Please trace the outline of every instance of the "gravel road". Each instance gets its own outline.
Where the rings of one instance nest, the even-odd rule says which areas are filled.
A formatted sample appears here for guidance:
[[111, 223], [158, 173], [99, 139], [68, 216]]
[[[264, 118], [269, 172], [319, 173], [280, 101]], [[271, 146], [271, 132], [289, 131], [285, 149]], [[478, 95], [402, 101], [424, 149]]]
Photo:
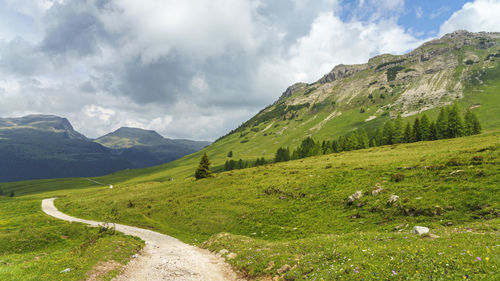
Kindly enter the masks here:
[[[223, 259], [207, 250], [202, 249], [186, 244], [175, 238], [149, 230], [124, 225], [116, 224], [116, 230], [128, 235], [136, 236], [145, 241], [145, 246], [141, 251], [137, 257], [129, 262], [122, 273], [113, 280], [120, 281], [146, 281], [165, 280], [192, 281], [190, 280], [209, 281], [229, 280], [240, 281], [245, 280], [238, 276]], [[80, 222], [96, 227], [103, 224], [102, 222], [90, 221], [72, 217], [58, 211], [53, 202], [55, 198], [51, 198], [42, 200], [42, 210], [49, 215], [62, 220]]]

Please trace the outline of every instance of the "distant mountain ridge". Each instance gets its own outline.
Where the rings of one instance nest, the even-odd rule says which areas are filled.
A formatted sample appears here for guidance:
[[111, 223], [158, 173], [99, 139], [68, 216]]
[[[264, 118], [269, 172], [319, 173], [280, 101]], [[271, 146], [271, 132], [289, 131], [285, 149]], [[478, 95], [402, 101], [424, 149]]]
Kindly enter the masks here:
[[129, 161], [138, 167], [145, 167], [163, 164], [182, 157], [186, 155], [200, 150], [211, 143], [204, 141], [197, 141], [178, 139], [169, 139], [163, 137], [153, 130], [147, 130], [136, 128], [122, 127], [117, 130], [96, 139], [95, 142], [100, 144], [113, 150], [113, 153]]
[[135, 128], [121, 128], [114, 132], [95, 140], [90, 139], [75, 130], [67, 119], [52, 115], [29, 115], [24, 117], [12, 118], [0, 118], [0, 182], [33, 179], [67, 177], [98, 176], [107, 174], [123, 169], [148, 167], [154, 165], [163, 164], [199, 150], [210, 143], [186, 140], [176, 140], [166, 139], [154, 131]]

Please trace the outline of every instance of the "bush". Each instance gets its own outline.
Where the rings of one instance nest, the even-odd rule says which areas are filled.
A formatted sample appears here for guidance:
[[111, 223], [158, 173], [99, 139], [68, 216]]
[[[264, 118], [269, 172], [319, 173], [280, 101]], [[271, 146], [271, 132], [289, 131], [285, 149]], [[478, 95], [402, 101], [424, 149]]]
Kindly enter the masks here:
[[405, 179], [405, 175], [400, 173], [396, 173], [396, 174], [391, 175], [391, 181], [396, 182], [400, 182], [404, 180]]
[[471, 160], [471, 164], [476, 165], [481, 165], [483, 162], [483, 157], [481, 156], [473, 156]]

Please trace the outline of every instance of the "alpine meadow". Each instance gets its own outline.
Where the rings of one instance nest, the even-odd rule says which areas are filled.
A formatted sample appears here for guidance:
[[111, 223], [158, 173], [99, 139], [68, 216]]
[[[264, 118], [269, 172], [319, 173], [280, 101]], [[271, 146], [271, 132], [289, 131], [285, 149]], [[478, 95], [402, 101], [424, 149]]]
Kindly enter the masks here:
[[[500, 32], [460, 30], [440, 34], [400, 54], [379, 54], [360, 64], [339, 64], [314, 82], [294, 84], [285, 89], [279, 98], [213, 142], [200, 141], [201, 137], [165, 138], [155, 131], [173, 127], [202, 132], [213, 125], [203, 118], [177, 125], [175, 119], [157, 119], [146, 123], [146, 117], [117, 125], [113, 132], [90, 139], [74, 130], [68, 120], [51, 115], [30, 115], [20, 118], [0, 118], [0, 225], [0, 280], [263, 280], [500, 280]], [[152, 84], [156, 76], [205, 91], [211, 88], [198, 80], [186, 81], [175, 75], [192, 67], [207, 77], [222, 73], [222, 65], [230, 65], [238, 54], [227, 47], [221, 65], [214, 59], [203, 59], [203, 68], [184, 57], [170, 64], [176, 71], [160, 72], [161, 60], [184, 52], [164, 42], [146, 51], [142, 57], [120, 67], [129, 81], [141, 76], [141, 83]], [[85, 58], [99, 61], [93, 82], [92, 89], [100, 87], [127, 92], [132, 86], [112, 82], [117, 76], [103, 58], [123, 43], [124, 55], [135, 50], [128, 42], [139, 42], [159, 29], [176, 26], [174, 17], [138, 36], [116, 41], [101, 41], [100, 35], [80, 38], [75, 44], [99, 40], [100, 60], [87, 53]], [[105, 11], [89, 21], [95, 22], [91, 29], [113, 30], [116, 37], [127, 32], [113, 15], [122, 9], [128, 17], [142, 10], [126, 10], [126, 4], [95, 3]], [[104, 123], [114, 121], [111, 111], [95, 107], [90, 111]], [[364, 26], [368, 31], [386, 15], [378, 9]], [[220, 50], [208, 49], [198, 53], [185, 43], [183, 47], [192, 58]], [[75, 48], [69, 57], [53, 54], [53, 60], [71, 60], [84, 50]], [[66, 3], [53, 3], [46, 16], [58, 14]], [[347, 4], [339, 0], [342, 9], [359, 9], [366, 1]], [[477, 2], [500, 7], [498, 1], [479, 0], [463, 4], [462, 10]], [[144, 104], [150, 106], [158, 101], [144, 93]], [[269, 6], [250, 1], [261, 13]], [[132, 111], [139, 105], [127, 101], [123, 107]], [[154, 57], [164, 48], [174, 50], [162, 57]], [[82, 75], [88, 70], [81, 66], [70, 70]], [[155, 74], [146, 73], [144, 65], [154, 65]], [[222, 17], [217, 28], [232, 24]], [[158, 90], [183, 92], [179, 85], [171, 88]], [[205, 72], [206, 63], [215, 65], [212, 73]], [[298, 25], [307, 17], [288, 19]], [[185, 6], [196, 15], [196, 3]], [[0, 39], [0, 71], [4, 59]], [[299, 7], [314, 12], [311, 3]], [[233, 25], [243, 24], [246, 18], [240, 17]], [[112, 98], [99, 93], [104, 103]], [[279, 40], [292, 40], [283, 32]], [[216, 99], [221, 105], [235, 102]], [[193, 38], [199, 44], [207, 37]], [[124, 69], [135, 64], [144, 68]], [[152, 46], [158, 38], [148, 37]], [[134, 128], [147, 123], [146, 130]], [[219, 36], [240, 36], [228, 32]], [[182, 103], [181, 97], [167, 97]], [[75, 124], [82, 124], [82, 119], [75, 118]]]

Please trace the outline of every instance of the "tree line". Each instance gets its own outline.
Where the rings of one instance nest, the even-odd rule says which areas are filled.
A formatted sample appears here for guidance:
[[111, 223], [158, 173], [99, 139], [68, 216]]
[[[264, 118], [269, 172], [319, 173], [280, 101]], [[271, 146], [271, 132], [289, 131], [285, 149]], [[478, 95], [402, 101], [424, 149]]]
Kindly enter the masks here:
[[475, 114], [468, 109], [462, 117], [457, 105], [442, 108], [436, 120], [432, 121], [424, 113], [421, 118], [416, 117], [413, 123], [408, 122], [404, 124], [400, 114], [394, 120], [390, 120], [369, 135], [364, 129], [358, 130], [348, 135], [341, 136], [335, 140], [317, 142], [310, 137], [303, 140], [300, 146], [291, 152], [288, 147], [282, 147], [277, 150], [275, 156], [275, 162], [280, 162], [308, 157], [311, 156], [354, 150], [385, 145], [452, 138], [477, 134], [481, 133], [481, 126]]
[[[389, 120], [382, 126], [368, 133], [363, 129], [357, 130], [333, 140], [316, 141], [311, 137], [306, 137], [296, 149], [292, 150], [288, 147], [281, 147], [277, 149], [274, 159], [267, 160], [263, 157], [254, 161], [250, 161], [241, 159], [237, 160], [226, 160], [224, 167], [224, 171], [253, 167], [275, 162], [283, 162], [313, 156], [361, 149], [385, 145], [453, 138], [477, 134], [481, 133], [481, 126], [476, 116], [472, 111], [468, 110], [462, 115], [457, 105], [442, 107], [437, 118], [431, 121], [425, 114], [411, 122], [404, 123], [402, 116], [398, 115], [394, 120]], [[231, 150], [227, 157], [232, 157], [233, 154]]]

